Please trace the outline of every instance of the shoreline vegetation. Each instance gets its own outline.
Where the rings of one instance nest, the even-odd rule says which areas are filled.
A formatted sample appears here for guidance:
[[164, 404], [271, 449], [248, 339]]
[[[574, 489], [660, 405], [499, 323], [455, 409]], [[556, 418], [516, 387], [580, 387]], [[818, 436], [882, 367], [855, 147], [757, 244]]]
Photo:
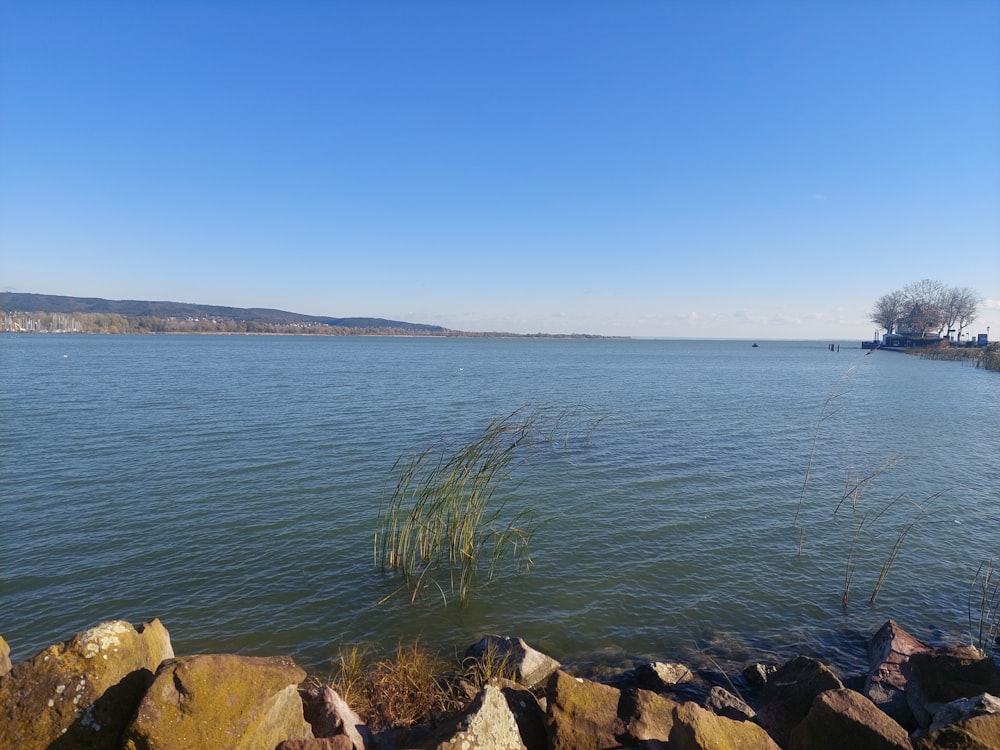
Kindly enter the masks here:
[[0, 332], [30, 333], [153, 334], [159, 333], [355, 336], [404, 336], [473, 338], [626, 339], [630, 337], [577, 333], [570, 334], [490, 332], [469, 332], [425, 324], [366, 317], [337, 318], [302, 314], [264, 308], [236, 308], [185, 303], [103, 299], [0, 292]]
[[994, 342], [982, 347], [962, 347], [952, 346], [946, 341], [933, 346], [905, 349], [906, 353], [926, 359], [946, 361], [953, 361], [968, 362], [978, 368], [981, 367], [987, 370], [1000, 371], [1000, 342]]
[[341, 647], [326, 676], [310, 675], [288, 656], [254, 656], [226, 653], [175, 656], [167, 628], [158, 618], [138, 626], [121, 620], [103, 622], [22, 662], [11, 665], [7, 643], [0, 636], [0, 746], [21, 748], [92, 747], [133, 750], [217, 747], [275, 748], [279, 750], [370, 750], [474, 748], [481, 750], [609, 750], [613, 748], [681, 748], [685, 750], [835, 750], [995, 748], [1000, 728], [1000, 661], [974, 646], [933, 645], [916, 638], [890, 618], [867, 642], [867, 671], [845, 676], [820, 657], [797, 655], [784, 662], [754, 661], [725, 670], [706, 654], [707, 666], [644, 660], [628, 668], [594, 674], [560, 662], [516, 637], [488, 635], [451, 659], [415, 643], [398, 645], [394, 653], [378, 654], [360, 645]]

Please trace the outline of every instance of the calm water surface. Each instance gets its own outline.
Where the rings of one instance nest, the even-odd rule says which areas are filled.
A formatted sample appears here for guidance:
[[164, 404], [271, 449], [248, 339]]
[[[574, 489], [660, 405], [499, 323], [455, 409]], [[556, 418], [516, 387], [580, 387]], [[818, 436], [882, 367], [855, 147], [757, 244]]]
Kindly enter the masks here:
[[[177, 652], [289, 653], [308, 669], [321, 669], [340, 644], [369, 641], [384, 647], [419, 636], [423, 642], [458, 651], [488, 631], [519, 635], [564, 662], [627, 664], [637, 658], [741, 660], [818, 653], [851, 671], [864, 665], [864, 639], [890, 615], [925, 639], [967, 639], [969, 583], [981, 559], [1000, 556], [1000, 375], [961, 364], [933, 362], [886, 352], [865, 355], [854, 341], [831, 353], [826, 342], [748, 342], [383, 338], [9, 335], [0, 337], [0, 629], [19, 660], [105, 619], [164, 620]], [[501, 579], [465, 607], [441, 606], [440, 598], [376, 605], [396, 584], [373, 568], [372, 539], [378, 506], [395, 461], [440, 440], [459, 442], [475, 437], [490, 419], [524, 407], [565, 415], [552, 443], [529, 450], [501, 494], [513, 509], [532, 508], [541, 522], [532, 544], [535, 567], [529, 575]], [[903, 527], [912, 527], [874, 605], [868, 602], [883, 561]], [[870, 474], [859, 495], [844, 500], [845, 489]], [[853, 571], [846, 610], [842, 604], [848, 559]]]

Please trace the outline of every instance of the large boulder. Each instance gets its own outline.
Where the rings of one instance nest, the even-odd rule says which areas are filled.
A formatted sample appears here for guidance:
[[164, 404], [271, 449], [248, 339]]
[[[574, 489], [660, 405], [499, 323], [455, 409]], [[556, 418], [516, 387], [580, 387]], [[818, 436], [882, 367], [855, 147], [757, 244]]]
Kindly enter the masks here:
[[529, 646], [523, 639], [493, 635], [486, 635], [468, 649], [465, 656], [466, 660], [492, 660], [498, 665], [503, 663], [511, 678], [528, 688], [533, 688], [545, 682], [560, 666], [559, 662]]
[[522, 741], [528, 750], [548, 750], [548, 740], [545, 713], [534, 694], [520, 686], [513, 683], [506, 684], [500, 680], [501, 690], [514, 717], [518, 727]]
[[675, 711], [679, 704], [672, 699], [644, 689], [623, 691], [619, 702], [617, 738], [622, 744], [647, 748], [665, 747], [674, 729], [675, 719]]
[[573, 676], [562, 670], [557, 670], [550, 678], [546, 687], [547, 709], [547, 721], [551, 750], [602, 750], [621, 746], [616, 736], [621, 734], [622, 728], [618, 716], [618, 705], [621, 698], [621, 691], [612, 687]]
[[814, 699], [821, 693], [844, 688], [843, 683], [828, 667], [809, 657], [799, 656], [783, 665], [769, 677], [758, 698], [757, 721], [782, 748], [787, 745], [792, 731], [809, 713]]
[[816, 697], [808, 714], [791, 732], [788, 750], [841, 750], [846, 747], [855, 750], [911, 750], [911, 744], [906, 730], [898, 723], [875, 706], [873, 702], [860, 693], [847, 689], [837, 689], [824, 692]]
[[962, 699], [946, 704], [936, 713], [929, 731], [916, 739], [914, 745], [919, 750], [995, 750], [1000, 747], [1000, 699], [988, 694], [984, 694], [970, 699]]
[[865, 696], [883, 711], [905, 727], [914, 729], [915, 721], [907, 700], [905, 690], [909, 675], [909, 660], [912, 655], [929, 651], [929, 647], [899, 626], [895, 621], [890, 619], [877, 631], [868, 644], [867, 651], [869, 670], [863, 690]]
[[256, 657], [233, 655], [197, 655], [168, 660], [161, 665], [139, 706], [136, 717], [125, 732], [125, 750], [200, 750], [204, 748], [227, 748], [231, 750], [270, 750], [285, 739], [312, 739], [312, 730], [303, 717], [303, 706], [297, 688], [305, 678], [305, 672], [287, 657]]
[[906, 689], [907, 700], [914, 717], [922, 727], [928, 726], [935, 712], [944, 704], [963, 698], [968, 698], [985, 693], [1000, 694], [1000, 671], [994, 662], [973, 647], [941, 647], [927, 652], [914, 654], [909, 660], [910, 676]]
[[718, 715], [690, 701], [675, 706], [673, 727], [667, 747], [671, 750], [779, 750], [778, 746], [763, 728], [751, 722], [734, 720]]
[[47, 648], [31, 659], [17, 664], [0, 679], [0, 747], [27, 750], [46, 748], [75, 748], [90, 750], [121, 747], [122, 734], [161, 662], [174, 656], [169, 635], [158, 619], [137, 627], [123, 621], [104, 622], [75, 636], [67, 642]]

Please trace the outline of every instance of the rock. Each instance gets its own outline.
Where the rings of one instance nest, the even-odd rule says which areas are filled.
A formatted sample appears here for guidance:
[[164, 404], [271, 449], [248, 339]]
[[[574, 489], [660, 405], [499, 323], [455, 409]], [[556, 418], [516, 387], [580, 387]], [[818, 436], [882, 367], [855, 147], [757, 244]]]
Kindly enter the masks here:
[[838, 677], [826, 666], [809, 657], [799, 656], [780, 667], [768, 680], [761, 692], [758, 702], [757, 721], [780, 746], [787, 746], [792, 730], [809, 714], [815, 696], [828, 690], [842, 689], [844, 686]]
[[754, 723], [745, 721], [737, 721], [720, 716], [690, 701], [676, 706], [674, 713], [674, 726], [669, 737], [669, 750], [779, 750], [778, 746], [762, 727]]
[[546, 727], [545, 712], [534, 694], [512, 683], [501, 686], [502, 692], [513, 715], [517, 724], [522, 741], [528, 750], [548, 750], [548, 739]]
[[897, 722], [876, 707], [872, 701], [860, 693], [847, 689], [833, 689], [817, 695], [806, 717], [792, 730], [787, 750], [840, 750], [845, 747], [854, 750], [911, 750], [911, 744], [906, 730]]
[[312, 739], [312, 731], [303, 716], [303, 705], [298, 693], [298, 686], [307, 675], [292, 660], [284, 657], [255, 657], [232, 655], [200, 655], [167, 660], [160, 667], [125, 734], [125, 750], [200, 750], [204, 748], [229, 748], [233, 750], [248, 750], [252, 748], [273, 748], [284, 739]]
[[516, 721], [500, 688], [494, 684], [487, 684], [473, 702], [458, 718], [453, 727], [445, 730], [445, 737], [436, 732], [434, 746], [439, 750], [450, 750], [455, 747], [464, 750], [525, 750]]
[[652, 662], [639, 665], [636, 669], [636, 677], [640, 688], [660, 692], [667, 690], [679, 684], [693, 679], [693, 674], [687, 666], [677, 663]]
[[275, 750], [351, 750], [354, 746], [350, 739], [345, 735], [338, 735], [334, 737], [330, 737], [307, 739], [298, 739], [284, 740], [276, 746]]
[[750, 722], [735, 721], [715, 714], [691, 702], [680, 703], [652, 691], [641, 689], [625, 691], [580, 679], [559, 671], [550, 680], [548, 686], [548, 715], [552, 750], [606, 750], [610, 748], [633, 747], [654, 750], [777, 750], [776, 744], [760, 726]]
[[756, 690], [763, 688], [769, 678], [778, 669], [778, 665], [769, 663], [753, 663], [742, 670], [741, 674], [746, 683], [753, 689]]
[[972, 647], [944, 647], [912, 655], [909, 660], [910, 676], [906, 689], [907, 702], [917, 722], [923, 727], [928, 726], [935, 711], [943, 704], [962, 698], [968, 698], [988, 692], [992, 694], [1000, 693], [1000, 672], [994, 662]]
[[754, 720], [756, 713], [745, 701], [719, 686], [713, 686], [710, 691], [704, 707], [718, 715], [738, 721]]
[[933, 722], [927, 734], [916, 739], [914, 745], [919, 750], [995, 750], [1000, 747], [1000, 699], [987, 693], [970, 699], [962, 699], [946, 704], [935, 714]]
[[864, 695], [883, 711], [905, 727], [915, 729], [916, 723], [906, 697], [905, 690], [909, 675], [909, 659], [913, 654], [928, 652], [928, 646], [901, 628], [895, 621], [890, 619], [876, 633], [869, 642], [867, 650], [869, 670], [863, 690]]
[[368, 727], [335, 690], [327, 685], [316, 688], [301, 691], [304, 717], [311, 727], [314, 737], [319, 738], [333, 738], [340, 735], [347, 735], [354, 750], [368, 750], [374, 746], [372, 735]]
[[620, 746], [616, 736], [622, 731], [618, 715], [618, 706], [622, 691], [612, 687], [573, 676], [559, 669], [549, 679], [546, 688], [547, 708], [546, 717], [551, 750], [601, 750]]
[[104, 622], [59, 645], [49, 647], [31, 659], [17, 664], [0, 679], [0, 747], [24, 750], [53, 747], [89, 749], [121, 747], [122, 734], [161, 662], [173, 656], [168, 632], [157, 619], [136, 628], [124, 621]]
[[482, 660], [487, 659], [506, 660], [506, 665], [510, 672], [510, 677], [526, 687], [533, 688], [545, 682], [560, 666], [559, 662], [527, 645], [523, 639], [506, 637], [495, 635], [487, 635], [467, 650], [466, 659]]
[[11, 670], [12, 664], [10, 658], [10, 648], [8, 644], [2, 636], [0, 636], [0, 677], [6, 674]]
[[616, 730], [616, 738], [623, 744], [639, 746], [646, 748], [666, 747], [675, 723], [675, 711], [679, 704], [672, 699], [644, 689], [639, 689], [622, 693], [618, 711], [620, 728]]

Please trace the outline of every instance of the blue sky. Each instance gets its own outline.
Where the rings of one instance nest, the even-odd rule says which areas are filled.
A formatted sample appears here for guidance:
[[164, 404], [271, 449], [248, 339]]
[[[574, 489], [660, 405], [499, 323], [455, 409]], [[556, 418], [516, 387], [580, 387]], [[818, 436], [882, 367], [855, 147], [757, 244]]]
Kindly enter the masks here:
[[985, 299], [975, 330], [1000, 334], [1000, 4], [993, 2], [404, 2], [104, 1], [5, 0], [0, 13], [0, 289], [23, 292], [264, 307], [330, 316], [378, 316], [467, 330], [738, 338], [868, 338], [875, 332], [867, 313], [878, 296], [925, 277], [976, 289]]

